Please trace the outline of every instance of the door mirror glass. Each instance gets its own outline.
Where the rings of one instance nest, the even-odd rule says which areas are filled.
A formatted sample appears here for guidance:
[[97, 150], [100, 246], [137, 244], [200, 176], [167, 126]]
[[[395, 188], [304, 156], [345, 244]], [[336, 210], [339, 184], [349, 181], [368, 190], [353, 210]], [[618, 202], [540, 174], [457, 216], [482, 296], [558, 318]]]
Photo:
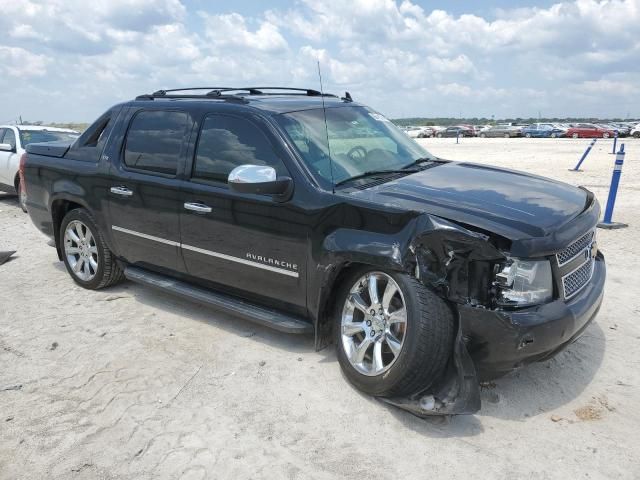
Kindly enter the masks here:
[[293, 181], [288, 177], [284, 177], [278, 178], [274, 167], [255, 165], [242, 165], [233, 169], [228, 176], [228, 183], [232, 190], [242, 193], [276, 195], [289, 197], [292, 190]]
[[14, 150], [12, 145], [11, 145], [7, 143], [0, 143], [0, 151], [11, 152]]

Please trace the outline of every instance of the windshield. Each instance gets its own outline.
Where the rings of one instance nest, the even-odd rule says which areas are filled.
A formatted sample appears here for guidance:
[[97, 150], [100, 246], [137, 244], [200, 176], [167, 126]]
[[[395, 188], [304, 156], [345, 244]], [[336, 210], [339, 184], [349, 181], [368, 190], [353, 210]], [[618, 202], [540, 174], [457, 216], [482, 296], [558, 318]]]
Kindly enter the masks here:
[[43, 130], [20, 130], [20, 135], [21, 143], [23, 148], [32, 143], [36, 143], [58, 141], [65, 141], [74, 142], [79, 136], [79, 134], [70, 132], [62, 132]]
[[[395, 170], [404, 168], [423, 158], [434, 157], [383, 116], [365, 107], [358, 106], [326, 108], [326, 130], [323, 109], [313, 109], [282, 114], [275, 117], [292, 141], [310, 170], [324, 188], [328, 188], [352, 178], [377, 170]], [[329, 149], [327, 145], [327, 135], [329, 140]]]

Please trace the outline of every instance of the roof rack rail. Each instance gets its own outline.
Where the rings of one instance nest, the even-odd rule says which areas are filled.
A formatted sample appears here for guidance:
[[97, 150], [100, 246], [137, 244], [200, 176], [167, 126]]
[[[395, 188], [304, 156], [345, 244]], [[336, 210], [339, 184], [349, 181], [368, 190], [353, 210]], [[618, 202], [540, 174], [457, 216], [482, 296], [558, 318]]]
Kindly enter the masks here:
[[[324, 93], [313, 89], [309, 89], [282, 87], [190, 87], [188, 88], [166, 89], [156, 91], [151, 94], [143, 94], [135, 98], [138, 100], [152, 100], [158, 98], [174, 99], [185, 98], [213, 98], [242, 100], [245, 95], [280, 95], [287, 92], [291, 95], [316, 96], [336, 97], [336, 95]], [[204, 94], [196, 93], [175, 93], [178, 92], [186, 92], [201, 91], [203, 90], [208, 91]]]

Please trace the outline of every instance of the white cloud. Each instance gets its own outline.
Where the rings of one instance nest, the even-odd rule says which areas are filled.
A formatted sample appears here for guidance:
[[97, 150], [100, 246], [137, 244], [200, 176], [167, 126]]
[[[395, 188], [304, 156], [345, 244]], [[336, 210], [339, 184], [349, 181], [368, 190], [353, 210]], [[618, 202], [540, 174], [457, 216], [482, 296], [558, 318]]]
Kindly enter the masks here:
[[[624, 109], [640, 109], [640, 100], [630, 89], [640, 82], [640, 5], [637, 0], [566, 0], [546, 8], [517, 8], [501, 10], [490, 15], [454, 15], [444, 10], [429, 10], [409, 0], [302, 0], [283, 10], [256, 11], [251, 17], [233, 13], [233, 4], [226, 4], [225, 11], [191, 12], [178, 0], [115, 0], [97, 3], [78, 0], [13, 0], [3, 5], [0, 30], [7, 33], [0, 39], [1, 81], [0, 98], [4, 107], [41, 109], [47, 105], [40, 118], [58, 119], [61, 111], [86, 120], [108, 105], [157, 88], [195, 84], [278, 84], [317, 87], [316, 59], [321, 61], [326, 90], [340, 93], [347, 88], [357, 98], [392, 116], [407, 115], [479, 114], [514, 115], [536, 114], [539, 109], [560, 115], [619, 113], [607, 97], [626, 95]], [[45, 103], [41, 92], [69, 90], [78, 102]], [[18, 77], [30, 77], [29, 84], [19, 84]]]
[[268, 21], [262, 22], [257, 30], [253, 32], [248, 29], [244, 17], [237, 13], [218, 15], [210, 15], [200, 11], [201, 17], [205, 20], [206, 26], [205, 35], [217, 46], [232, 46], [245, 48], [249, 51], [254, 50], [265, 52], [276, 52], [285, 50], [287, 47], [287, 42], [280, 33], [277, 26]]
[[22, 48], [14, 47], [6, 47], [0, 46], [0, 74], [5, 73], [11, 76], [23, 79], [27, 77], [36, 77], [45, 75], [47, 71], [47, 66], [51, 61], [44, 56], [34, 54]]

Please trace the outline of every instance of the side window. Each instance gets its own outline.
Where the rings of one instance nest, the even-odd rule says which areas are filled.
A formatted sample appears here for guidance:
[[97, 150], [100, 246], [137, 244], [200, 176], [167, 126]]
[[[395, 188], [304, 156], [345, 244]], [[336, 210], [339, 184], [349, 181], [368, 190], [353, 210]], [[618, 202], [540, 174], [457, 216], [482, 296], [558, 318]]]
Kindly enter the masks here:
[[240, 118], [221, 115], [212, 115], [205, 118], [199, 137], [192, 177], [199, 179], [226, 183], [228, 175], [235, 167], [247, 164], [272, 166], [279, 176], [288, 174], [285, 167], [274, 151], [266, 136], [255, 124]]
[[16, 135], [14, 131], [7, 127], [7, 131], [4, 135], [4, 140], [3, 138], [2, 143], [7, 143], [13, 147], [15, 150], [16, 146]]
[[10, 144], [15, 150], [16, 146], [16, 137], [14, 131], [11, 129], [6, 129], [6, 131], [3, 139], [1, 143], [3, 143]]
[[131, 123], [127, 134], [124, 153], [124, 163], [128, 168], [146, 170], [175, 176], [187, 129], [188, 117], [185, 112], [148, 110], [137, 113]]
[[3, 138], [5, 134], [6, 130], [7, 129], [4, 129], [0, 128], [0, 143], [4, 143]]

